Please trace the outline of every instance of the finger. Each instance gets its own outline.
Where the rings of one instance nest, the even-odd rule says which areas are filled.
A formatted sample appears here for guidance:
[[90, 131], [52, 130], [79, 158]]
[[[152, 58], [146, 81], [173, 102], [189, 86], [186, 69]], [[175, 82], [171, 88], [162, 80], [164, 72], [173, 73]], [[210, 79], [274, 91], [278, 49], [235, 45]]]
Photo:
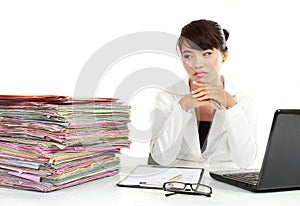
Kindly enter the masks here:
[[218, 110], [222, 109], [224, 107], [223, 104], [218, 101], [214, 99], [211, 99], [212, 104], [215, 105]]
[[212, 98], [210, 96], [206, 94], [207, 95], [200, 96], [202, 97], [197, 98], [197, 101], [202, 101], [209, 100]]
[[211, 92], [216, 91], [216, 92], [221, 90], [220, 89], [220, 88], [213, 86], [214, 85], [204, 84], [201, 83], [196, 86], [198, 86], [200, 87], [196, 89], [191, 91], [192, 94], [194, 94], [203, 90], [206, 90]]
[[222, 97], [223, 96], [219, 94], [219, 91], [212, 89], [213, 90], [206, 89], [202, 89], [200, 90], [195, 90], [192, 95], [193, 98], [197, 98], [201, 97], [205, 95], [208, 95], [210, 99], [211, 98], [216, 99], [221, 99]]
[[196, 90], [194, 90], [191, 92], [192, 96], [197, 95], [203, 93], [208, 93], [208, 91], [204, 88], [200, 88]]
[[204, 106], [208, 106], [209, 104], [209, 100], [205, 100], [207, 101], [196, 101], [196, 103], [197, 107]]
[[213, 88], [200, 88], [191, 92], [193, 97], [196, 98], [204, 95], [205, 94], [209, 94], [211, 96], [218, 96], [219, 93], [217, 92], [219, 91]]
[[191, 96], [196, 99], [197, 99], [206, 95], [208, 95], [210, 94], [206, 91], [202, 91], [193, 95]]
[[191, 91], [192, 94], [195, 94], [205, 90], [208, 90], [208, 86], [207, 88], [204, 84], [204, 86], [198, 86], [200, 87], [196, 89]]
[[218, 104], [215, 102], [211, 102], [210, 106], [211, 104], [211, 108], [212, 107], [214, 108], [212, 109], [219, 110], [221, 109], [219, 105], [220, 104]]
[[210, 100], [206, 100], [204, 101], [197, 101], [196, 104], [197, 107], [206, 106], [212, 106], [212, 102], [211, 104]]
[[200, 82], [194, 81], [192, 81], [193, 84], [199, 86], [205, 86], [205, 84]]

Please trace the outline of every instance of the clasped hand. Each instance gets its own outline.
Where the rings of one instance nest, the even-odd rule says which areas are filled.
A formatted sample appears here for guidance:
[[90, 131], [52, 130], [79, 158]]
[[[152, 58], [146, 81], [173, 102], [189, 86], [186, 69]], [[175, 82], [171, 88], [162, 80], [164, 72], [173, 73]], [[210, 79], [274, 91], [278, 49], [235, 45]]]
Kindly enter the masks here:
[[223, 84], [219, 81], [218, 81], [211, 83], [203, 83], [194, 81], [191, 83], [197, 87], [197, 89], [192, 90], [190, 94], [183, 97], [179, 102], [179, 103], [184, 110], [187, 111], [190, 109], [199, 107], [204, 106], [211, 106], [213, 109], [218, 110], [225, 108], [226, 108], [226, 103], [225, 92], [223, 86]]

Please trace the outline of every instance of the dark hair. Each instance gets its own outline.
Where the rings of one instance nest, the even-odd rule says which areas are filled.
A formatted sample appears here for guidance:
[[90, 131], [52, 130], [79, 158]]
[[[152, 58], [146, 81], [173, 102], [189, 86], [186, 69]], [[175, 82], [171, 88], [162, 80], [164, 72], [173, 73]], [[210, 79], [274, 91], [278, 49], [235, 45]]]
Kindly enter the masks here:
[[227, 51], [227, 47], [226, 42], [229, 36], [229, 32], [225, 29], [222, 29], [220, 25], [216, 22], [209, 20], [202, 19], [200, 20], [196, 20], [184, 26], [181, 31], [181, 34], [178, 40], [177, 44], [181, 52], [182, 45], [185, 44], [194, 49], [203, 50], [216, 48], [223, 52]]

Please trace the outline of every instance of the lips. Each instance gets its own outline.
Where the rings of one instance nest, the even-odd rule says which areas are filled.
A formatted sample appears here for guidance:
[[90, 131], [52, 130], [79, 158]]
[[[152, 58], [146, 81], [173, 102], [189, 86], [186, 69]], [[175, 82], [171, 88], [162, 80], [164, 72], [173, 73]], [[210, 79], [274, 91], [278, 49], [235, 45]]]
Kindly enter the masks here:
[[205, 76], [206, 74], [207, 76], [207, 72], [202, 71], [200, 72], [196, 72], [195, 71], [194, 76], [200, 77], [200, 78]]

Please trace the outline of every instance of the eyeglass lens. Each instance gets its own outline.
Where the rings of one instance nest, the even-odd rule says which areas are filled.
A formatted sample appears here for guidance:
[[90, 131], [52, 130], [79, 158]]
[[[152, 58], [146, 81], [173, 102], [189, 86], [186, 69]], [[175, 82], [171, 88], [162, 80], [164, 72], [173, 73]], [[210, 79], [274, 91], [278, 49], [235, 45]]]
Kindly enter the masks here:
[[193, 184], [177, 182], [169, 182], [164, 185], [165, 189], [171, 191], [194, 191], [196, 192], [210, 194], [211, 192], [211, 188], [209, 186], [198, 184]]

